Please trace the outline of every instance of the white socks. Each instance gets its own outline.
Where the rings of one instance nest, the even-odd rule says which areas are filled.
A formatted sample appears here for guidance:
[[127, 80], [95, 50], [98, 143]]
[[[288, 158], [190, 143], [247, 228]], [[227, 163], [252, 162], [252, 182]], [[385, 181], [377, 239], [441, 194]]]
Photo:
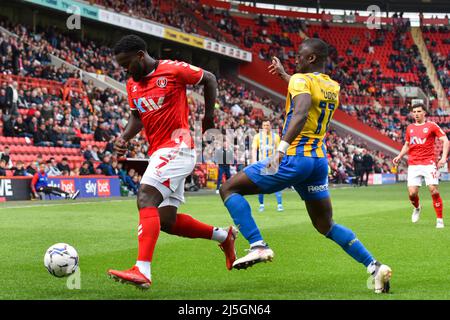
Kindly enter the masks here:
[[147, 279], [151, 280], [151, 262], [142, 261], [138, 261], [137, 260], [136, 265], [139, 269], [139, 270]]
[[377, 266], [377, 261], [375, 260], [371, 262], [367, 267], [367, 271], [368, 273], [373, 275], [376, 270]]
[[255, 242], [251, 244], [250, 243], [250, 248], [259, 247], [257, 246], [262, 246], [264, 247], [268, 245], [262, 240], [260, 240]]
[[212, 237], [211, 239], [219, 242], [220, 243], [224, 242], [226, 239], [228, 235], [228, 230], [227, 230], [220, 228], [214, 227]]

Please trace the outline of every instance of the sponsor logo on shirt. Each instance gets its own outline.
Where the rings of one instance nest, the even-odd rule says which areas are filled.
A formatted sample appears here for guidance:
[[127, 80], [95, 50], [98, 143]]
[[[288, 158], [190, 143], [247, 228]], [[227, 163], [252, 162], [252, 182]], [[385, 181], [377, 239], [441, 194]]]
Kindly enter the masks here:
[[412, 138], [411, 136], [410, 143], [412, 145], [421, 145], [425, 144], [425, 143], [427, 139], [425, 138], [422, 139], [414, 136]]
[[139, 98], [137, 99], [133, 99], [133, 102], [138, 110], [142, 113], [144, 113], [148, 111], [154, 111], [160, 109], [163, 105], [165, 97], [159, 97], [159, 98], [157, 102], [152, 98], [148, 97]]

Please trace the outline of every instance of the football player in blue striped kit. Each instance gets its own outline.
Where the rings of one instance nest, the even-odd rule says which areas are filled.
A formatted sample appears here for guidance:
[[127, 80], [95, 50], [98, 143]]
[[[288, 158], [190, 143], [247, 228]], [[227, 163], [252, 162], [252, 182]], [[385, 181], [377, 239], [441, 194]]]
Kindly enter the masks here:
[[278, 59], [274, 58], [268, 70], [273, 74], [277, 74], [289, 83], [286, 101], [286, 116], [280, 144], [276, 153], [272, 158], [263, 160], [249, 166], [226, 182], [220, 189], [221, 197], [233, 220], [249, 243], [250, 249], [247, 255], [236, 260], [232, 266], [237, 269], [244, 269], [257, 263], [272, 260], [275, 254], [264, 240], [251, 214], [251, 209], [244, 195], [276, 192], [288, 187], [293, 186], [305, 203], [307, 211], [315, 228], [322, 234], [336, 243], [356, 261], [364, 265], [373, 278], [374, 289], [375, 293], [384, 293], [389, 291], [389, 283], [392, 273], [391, 268], [376, 260], [351, 230], [333, 221], [332, 205], [328, 188], [328, 164], [324, 138], [334, 113], [339, 103], [340, 85], [325, 74], [325, 67], [328, 57], [328, 45], [320, 39], [310, 38], [301, 43], [297, 57], [297, 73], [291, 76], [286, 73]]
[[[276, 151], [279, 145], [280, 141], [280, 137], [275, 131], [271, 129], [271, 124], [269, 120], [264, 120], [262, 123], [262, 129], [254, 136], [252, 144], [252, 164], [265, 159], [272, 157]], [[282, 203], [282, 192], [278, 190], [275, 194], [277, 201], [277, 211], [284, 211]], [[259, 204], [260, 202], [259, 212], [263, 212], [265, 208], [264, 203], [264, 194], [260, 193], [258, 197], [259, 197]]]

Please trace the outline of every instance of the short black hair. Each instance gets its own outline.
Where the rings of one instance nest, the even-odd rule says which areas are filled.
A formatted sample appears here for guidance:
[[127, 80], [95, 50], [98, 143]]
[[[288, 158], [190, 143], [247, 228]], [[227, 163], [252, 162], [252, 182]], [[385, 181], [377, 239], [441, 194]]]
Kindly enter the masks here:
[[143, 50], [141, 51], [147, 52], [147, 45], [145, 41], [140, 37], [136, 35], [127, 35], [123, 37], [115, 44], [114, 49], [114, 54], [117, 55], [121, 53], [136, 52]]
[[310, 38], [303, 41], [302, 44], [308, 46], [312, 48], [314, 53], [316, 54], [318, 62], [325, 62], [329, 54], [329, 48], [328, 44], [324, 41], [320, 39], [316, 38]]
[[410, 111], [413, 111], [413, 109], [421, 107], [420, 108], [426, 112], [427, 112], [427, 110], [424, 104], [422, 103], [417, 103], [415, 104], [410, 107]]

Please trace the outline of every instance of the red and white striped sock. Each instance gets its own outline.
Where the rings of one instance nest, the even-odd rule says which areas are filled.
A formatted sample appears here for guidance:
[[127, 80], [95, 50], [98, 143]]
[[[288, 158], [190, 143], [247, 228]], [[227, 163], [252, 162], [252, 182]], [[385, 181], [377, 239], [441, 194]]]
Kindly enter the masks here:
[[149, 279], [151, 279], [150, 270], [150, 264], [152, 260], [153, 255], [157, 240], [159, 236], [160, 230], [160, 220], [158, 210], [158, 208], [154, 207], [147, 207], [139, 209], [139, 213], [140, 217], [138, 231], [138, 252], [137, 265], [140, 271]]

